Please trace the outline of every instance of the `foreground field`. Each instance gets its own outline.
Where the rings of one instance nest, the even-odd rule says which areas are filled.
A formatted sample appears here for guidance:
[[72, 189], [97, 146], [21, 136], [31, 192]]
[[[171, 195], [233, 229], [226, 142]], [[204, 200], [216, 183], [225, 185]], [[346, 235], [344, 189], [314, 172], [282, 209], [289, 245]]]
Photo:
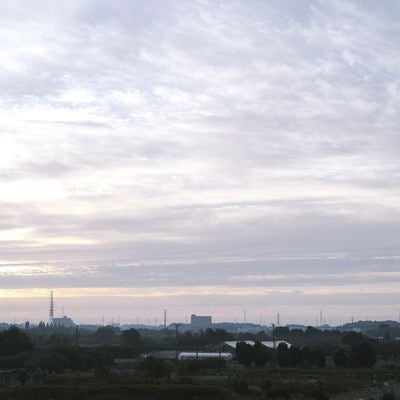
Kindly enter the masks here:
[[61, 400], [159, 400], [168, 400], [172, 399], [181, 400], [201, 399], [214, 400], [229, 400], [233, 398], [232, 393], [226, 389], [221, 387], [192, 385], [53, 385], [42, 385], [44, 386], [10, 388], [0, 391], [0, 398], [11, 400], [35, 400], [39, 399], [46, 400], [54, 399]]
[[356, 400], [360, 399], [371, 400], [386, 400], [400, 399], [400, 369], [396, 367], [352, 370], [331, 368], [319, 369], [260, 368], [247, 367], [234, 364], [219, 369], [199, 370], [191, 375], [181, 376], [174, 374], [167, 378], [153, 379], [151, 383], [139, 382], [140, 376], [130, 374], [106, 375], [102, 377], [76, 375], [53, 375], [48, 377], [45, 383], [38, 385], [17, 385], [0, 388], [0, 399], [17, 400], [55, 399], [60, 400], [160, 400], [178, 399], [187, 400], [231, 400], [248, 399], [323, 400]]

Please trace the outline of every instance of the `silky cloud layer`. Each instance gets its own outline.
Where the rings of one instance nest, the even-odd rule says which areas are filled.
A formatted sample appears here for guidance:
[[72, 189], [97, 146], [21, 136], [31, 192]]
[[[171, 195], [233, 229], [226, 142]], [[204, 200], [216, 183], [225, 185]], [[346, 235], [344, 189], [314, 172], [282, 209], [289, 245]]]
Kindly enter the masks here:
[[[77, 318], [87, 318], [104, 308], [103, 298], [109, 292], [107, 315], [117, 315], [127, 303], [126, 320], [133, 315], [150, 315], [146, 305], [151, 303], [154, 316], [165, 306], [176, 310], [176, 318], [191, 312], [213, 312], [222, 319], [239, 315], [244, 307], [270, 319], [279, 308], [295, 319], [310, 318], [322, 307], [328, 307], [333, 321], [365, 309], [371, 318], [396, 317], [399, 302], [400, 174], [399, 155], [400, 57], [398, 50], [400, 6], [396, 1], [232, 1], [77, 1], [17, 1], [0, 3], [0, 215], [0, 295], [11, 302], [2, 312], [2, 320], [46, 313], [48, 289], [55, 289]], [[92, 296], [85, 311], [73, 302]], [[25, 313], [27, 302], [38, 297], [36, 309]]]

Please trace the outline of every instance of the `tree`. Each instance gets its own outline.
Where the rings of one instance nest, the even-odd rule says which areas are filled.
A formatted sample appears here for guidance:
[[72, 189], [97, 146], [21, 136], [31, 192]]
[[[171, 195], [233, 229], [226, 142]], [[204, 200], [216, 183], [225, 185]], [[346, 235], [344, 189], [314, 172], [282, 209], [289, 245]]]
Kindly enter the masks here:
[[311, 326], [307, 326], [305, 333], [307, 335], [318, 335], [322, 332], [320, 330], [316, 328]]
[[280, 326], [275, 328], [275, 337], [281, 339], [285, 339], [287, 340], [289, 336], [290, 331], [288, 327], [284, 327]]
[[223, 329], [216, 328], [216, 329], [207, 328], [204, 334], [206, 338], [208, 343], [216, 344], [224, 341], [231, 340], [232, 340], [232, 335], [227, 332]]
[[291, 347], [289, 350], [289, 354], [290, 362], [291, 366], [296, 367], [303, 361], [303, 351], [301, 351], [298, 347], [292, 346]]
[[280, 343], [277, 348], [276, 351], [277, 361], [279, 365], [283, 367], [287, 367], [290, 366], [290, 355], [288, 347], [286, 343]]
[[243, 395], [247, 395], [249, 392], [249, 387], [247, 382], [246, 379], [242, 378], [236, 378], [233, 382], [233, 390], [237, 393]]
[[32, 349], [33, 345], [28, 335], [16, 327], [10, 327], [9, 329], [0, 333], [0, 355], [6, 356], [13, 355], [19, 353], [28, 351]]
[[334, 362], [335, 366], [341, 368], [345, 368], [349, 366], [349, 360], [347, 355], [344, 349], [342, 348], [337, 351], [334, 356]]
[[166, 377], [169, 379], [170, 375], [174, 369], [174, 365], [171, 361], [153, 357], [150, 356], [145, 358], [139, 365], [139, 371], [143, 372], [147, 379], [151, 381], [154, 379], [158, 379]]
[[272, 350], [268, 348], [261, 343], [257, 341], [253, 347], [253, 352], [254, 352], [253, 356], [254, 362], [256, 366], [264, 366], [267, 362], [271, 360], [272, 356]]
[[314, 365], [320, 368], [324, 368], [326, 364], [326, 358], [324, 353], [322, 349], [313, 349], [312, 354], [312, 365]]
[[123, 331], [121, 336], [122, 344], [128, 347], [132, 347], [137, 348], [141, 347], [142, 343], [142, 340], [140, 334], [137, 330], [132, 328], [127, 330]]
[[28, 380], [30, 377], [29, 373], [24, 369], [19, 369], [18, 372], [17, 377], [18, 381], [22, 383], [22, 385], [26, 385], [25, 384]]
[[29, 359], [24, 363], [24, 367], [29, 371], [34, 371], [38, 369], [45, 371], [61, 373], [68, 367], [68, 361], [66, 357], [54, 350], [48, 350], [36, 353]]
[[374, 366], [377, 360], [376, 352], [371, 344], [367, 342], [364, 342], [359, 345], [352, 346], [349, 356], [351, 366], [363, 368], [369, 368]]
[[364, 342], [364, 337], [362, 333], [358, 332], [351, 331], [345, 333], [342, 338], [342, 344], [345, 345], [351, 346], [356, 345], [358, 345]]
[[245, 365], [250, 366], [254, 360], [254, 348], [252, 345], [248, 344], [245, 342], [238, 342], [236, 345], [236, 357], [238, 362]]
[[105, 327], [101, 327], [96, 330], [95, 335], [100, 342], [105, 345], [111, 345], [113, 341], [114, 333], [114, 328], [111, 326], [103, 326]]

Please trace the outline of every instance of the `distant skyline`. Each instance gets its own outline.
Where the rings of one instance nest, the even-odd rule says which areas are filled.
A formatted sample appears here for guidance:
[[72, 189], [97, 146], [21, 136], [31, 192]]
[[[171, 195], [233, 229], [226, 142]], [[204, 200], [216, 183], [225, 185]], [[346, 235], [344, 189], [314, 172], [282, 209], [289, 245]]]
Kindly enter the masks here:
[[0, 4], [0, 321], [40, 320], [47, 317], [49, 292], [54, 289], [58, 316], [62, 307], [75, 321], [97, 323], [119, 319], [124, 323], [162, 319], [165, 307], [171, 319], [183, 320], [192, 313], [213, 315], [215, 321], [242, 320], [245, 309], [248, 322], [272, 323], [279, 311], [283, 323], [315, 324], [322, 309], [328, 324], [346, 323], [352, 319], [398, 320], [400, 309], [400, 79], [400, 4], [393, 0], [302, 0], [298, 1], [220, 0], [35, 0], [14, 0]]

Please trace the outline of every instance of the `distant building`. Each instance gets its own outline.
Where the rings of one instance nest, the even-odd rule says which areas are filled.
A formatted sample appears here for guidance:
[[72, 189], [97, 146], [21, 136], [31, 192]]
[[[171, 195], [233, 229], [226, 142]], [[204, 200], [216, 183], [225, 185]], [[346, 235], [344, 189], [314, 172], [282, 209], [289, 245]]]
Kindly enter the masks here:
[[59, 317], [54, 317], [54, 294], [52, 290], [50, 293], [50, 298], [49, 319], [49, 326], [70, 328], [75, 327], [75, 324], [72, 319], [64, 315], [65, 316]]
[[75, 327], [75, 324], [72, 319], [66, 316], [63, 316], [63, 317], [56, 318], [58, 317], [53, 317], [51, 320], [51, 325], [56, 327], [60, 327], [69, 328]]
[[191, 328], [196, 329], [204, 329], [211, 328], [212, 326], [212, 317], [210, 316], [198, 316], [194, 314], [192, 314], [191, 317]]

